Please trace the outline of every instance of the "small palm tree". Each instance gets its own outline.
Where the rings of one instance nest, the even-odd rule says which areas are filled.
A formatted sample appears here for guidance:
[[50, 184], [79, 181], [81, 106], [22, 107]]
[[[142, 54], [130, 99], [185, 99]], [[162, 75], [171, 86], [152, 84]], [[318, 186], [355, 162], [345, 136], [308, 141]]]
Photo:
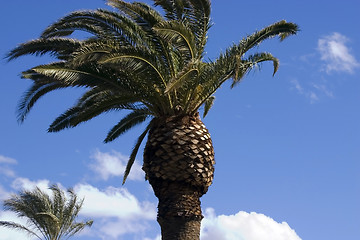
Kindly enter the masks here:
[[[58, 89], [77, 87], [82, 87], [88, 89], [77, 102], [50, 125], [48, 131], [55, 132], [81, 124], [105, 112], [127, 110], [128, 112], [108, 133], [105, 142], [110, 142], [137, 125], [146, 122], [146, 127], [139, 137], [130, 155], [124, 176], [124, 183], [143, 140], [148, 136], [143, 159], [143, 169], [159, 200], [158, 211], [158, 221], [161, 226], [163, 239], [186, 239], [190, 240], [199, 239], [201, 218], [200, 197], [206, 193], [213, 180], [214, 164], [214, 153], [211, 138], [199, 115], [199, 109], [203, 107], [203, 118], [207, 114], [214, 102], [214, 94], [226, 81], [232, 80], [232, 88], [239, 83], [247, 73], [262, 62], [269, 61], [273, 63], [275, 75], [280, 61], [271, 54], [266, 52], [249, 54], [248, 52], [268, 38], [278, 37], [282, 40], [298, 32], [298, 25], [283, 20], [270, 25], [244, 38], [237, 44], [232, 45], [214, 61], [205, 61], [204, 57], [208, 31], [211, 25], [210, 16], [210, 0], [154, 0], [155, 5], [161, 7], [165, 16], [146, 4], [138, 2], [128, 3], [121, 0], [107, 0], [108, 4], [118, 11], [110, 11], [106, 9], [76, 11], [62, 18], [47, 28], [38, 39], [21, 44], [10, 52], [8, 56], [10, 60], [28, 54], [42, 55], [48, 53], [57, 58], [56, 62], [34, 67], [22, 73], [22, 77], [33, 81], [33, 84], [25, 94], [19, 106], [19, 120], [23, 121], [37, 100], [45, 94]], [[74, 39], [69, 36], [76, 30], [88, 32], [91, 36], [83, 40]]]
[[91, 226], [93, 222], [92, 220], [85, 222], [75, 222], [83, 203], [83, 200], [78, 200], [77, 196], [71, 189], [67, 190], [69, 197], [68, 199], [63, 191], [58, 186], [54, 185], [49, 188], [52, 190], [52, 196], [50, 196], [38, 188], [37, 188], [32, 191], [21, 191], [18, 195], [14, 195], [9, 199], [4, 201], [4, 208], [17, 214], [21, 218], [25, 218], [28, 222], [28, 227], [14, 222], [0, 221], [0, 227], [7, 227], [23, 231], [39, 239], [48, 240], [62, 240], [67, 239], [84, 229], [87, 226]]

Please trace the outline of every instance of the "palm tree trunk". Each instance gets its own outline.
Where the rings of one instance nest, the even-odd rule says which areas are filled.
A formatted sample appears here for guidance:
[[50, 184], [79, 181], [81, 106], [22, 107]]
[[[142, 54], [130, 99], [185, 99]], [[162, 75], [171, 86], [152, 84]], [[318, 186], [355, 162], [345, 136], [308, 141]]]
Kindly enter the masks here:
[[206, 193], [213, 180], [214, 166], [214, 153], [210, 136], [206, 128], [197, 114], [193, 116], [183, 116], [171, 117], [164, 119], [159, 119], [149, 131], [148, 140], [144, 152], [144, 163], [143, 168], [155, 194], [159, 200], [158, 209], [158, 221], [161, 227], [162, 235], [162, 240], [199, 240], [200, 236], [200, 225], [203, 217], [200, 204], [200, 197]]
[[158, 209], [158, 216], [157, 220], [161, 227], [162, 240], [198, 240], [200, 237], [200, 227], [202, 218], [203, 218], [201, 210], [200, 195], [202, 195], [201, 191], [188, 184], [183, 184], [172, 181], [151, 181], [155, 193], [159, 200]]

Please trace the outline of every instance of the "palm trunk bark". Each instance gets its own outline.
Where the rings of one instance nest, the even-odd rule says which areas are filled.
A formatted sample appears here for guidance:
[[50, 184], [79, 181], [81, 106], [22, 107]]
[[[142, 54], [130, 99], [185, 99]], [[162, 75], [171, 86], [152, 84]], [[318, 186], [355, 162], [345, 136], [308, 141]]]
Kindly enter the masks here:
[[159, 200], [158, 209], [158, 215], [157, 219], [161, 227], [162, 235], [162, 240], [198, 240], [200, 237], [200, 228], [202, 217], [200, 197], [206, 193], [213, 180], [214, 166], [214, 153], [210, 136], [207, 130], [201, 121], [198, 115], [193, 116], [188, 116], [174, 117], [158, 120], [149, 132], [148, 140], [144, 152], [144, 163], [143, 168], [156, 196]]
[[201, 205], [200, 199], [202, 192], [192, 186], [174, 181], [151, 181], [155, 193], [159, 200], [158, 209], [158, 216], [157, 220], [161, 227], [162, 240], [195, 240], [200, 238], [200, 227], [202, 218]]

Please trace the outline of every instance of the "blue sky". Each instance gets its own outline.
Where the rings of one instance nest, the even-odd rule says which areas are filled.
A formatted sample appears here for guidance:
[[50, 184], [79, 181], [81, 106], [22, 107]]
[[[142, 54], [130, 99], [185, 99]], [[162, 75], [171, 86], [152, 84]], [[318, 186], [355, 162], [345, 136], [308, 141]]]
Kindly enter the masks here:
[[[358, 31], [360, 2], [356, 0], [336, 1], [288, 1], [282, 0], [266, 1], [212, 0], [212, 17], [215, 24], [210, 31], [206, 57], [213, 59], [230, 45], [256, 30], [282, 19], [297, 23], [302, 30], [298, 34], [281, 43], [275, 38], [260, 45], [258, 51], [268, 51], [280, 59], [280, 69], [273, 78], [270, 62], [263, 64], [260, 71], [251, 72], [236, 88], [230, 90], [229, 85], [222, 87], [216, 95], [215, 105], [204, 121], [211, 134], [215, 148], [216, 166], [214, 183], [201, 201], [205, 218], [203, 222], [202, 240], [316, 240], [320, 239], [335, 240], [341, 239], [356, 240], [360, 234], [360, 72], [360, 36]], [[81, 218], [91, 218], [95, 220], [93, 227], [74, 239], [95, 239], [118, 240], [125, 239], [156, 240], [160, 231], [155, 218], [157, 201], [141, 170], [142, 152], [137, 155], [137, 162], [126, 184], [121, 186], [122, 175], [127, 158], [142, 127], [137, 128], [109, 144], [102, 144], [108, 130], [118, 121], [119, 115], [112, 113], [102, 116], [78, 127], [54, 134], [46, 132], [47, 126], [80, 96], [82, 90], [70, 90], [53, 93], [40, 100], [23, 124], [19, 125], [16, 120], [16, 106], [22, 94], [29, 86], [29, 82], [19, 78], [19, 73], [35, 65], [52, 61], [47, 57], [38, 58], [29, 56], [8, 63], [1, 59], [0, 111], [0, 201], [23, 188], [29, 189], [36, 185], [46, 189], [51, 183], [57, 183], [66, 188], [72, 186], [85, 201]], [[0, 42], [0, 57], [18, 44], [38, 37], [42, 30], [57, 19], [74, 10], [106, 7], [102, 0], [31, 0], [25, 1], [13, 0], [0, 2], [1, 35]], [[0, 228], [0, 240], [15, 240], [24, 239], [21, 234]], [[15, 220], [14, 216], [9, 212], [0, 210], [0, 220]]]

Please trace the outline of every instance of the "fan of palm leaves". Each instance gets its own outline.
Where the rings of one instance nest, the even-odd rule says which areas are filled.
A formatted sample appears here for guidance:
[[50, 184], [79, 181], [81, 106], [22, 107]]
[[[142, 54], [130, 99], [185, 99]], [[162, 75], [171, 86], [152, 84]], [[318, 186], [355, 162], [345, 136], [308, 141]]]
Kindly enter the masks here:
[[[20, 45], [7, 54], [9, 60], [28, 54], [50, 54], [56, 58], [56, 62], [34, 67], [22, 73], [22, 77], [33, 80], [33, 84], [24, 95], [19, 106], [19, 121], [24, 121], [35, 102], [46, 93], [59, 89], [71, 87], [82, 87], [88, 89], [74, 105], [56, 119], [50, 126], [48, 131], [55, 132], [83, 123], [105, 112], [125, 110], [130, 111], [109, 132], [104, 141], [109, 143], [133, 127], [147, 121], [148, 125], [138, 139], [131, 154], [124, 179], [126, 179], [142, 141], [151, 127], [154, 120], [176, 115], [195, 115], [203, 106], [203, 117], [207, 114], [214, 102], [214, 94], [221, 85], [228, 80], [232, 81], [232, 87], [241, 81], [245, 75], [261, 62], [269, 61], [273, 63], [275, 75], [280, 62], [272, 54], [263, 52], [250, 55], [246, 53], [268, 38], [278, 37], [281, 41], [298, 31], [298, 25], [284, 21], [274, 23], [244, 38], [237, 44], [231, 46], [215, 60], [204, 61], [204, 57], [208, 31], [211, 26], [210, 11], [210, 0], [154, 0], [154, 4], [162, 9], [164, 16], [147, 4], [136, 2], [130, 3], [119, 0], [108, 0], [107, 3], [117, 11], [103, 9], [76, 11], [69, 14], [45, 29], [40, 38]], [[89, 33], [90, 37], [83, 40], [71, 39], [71, 34], [77, 30]]]
[[50, 196], [39, 188], [36, 188], [32, 191], [24, 190], [17, 195], [13, 195], [10, 199], [4, 201], [4, 208], [17, 214], [18, 217], [26, 219], [28, 223], [26, 226], [14, 222], [4, 221], [0, 221], [0, 226], [11, 228], [25, 232], [40, 239], [49, 240], [56, 240], [67, 239], [84, 229], [87, 226], [91, 226], [94, 221], [90, 220], [85, 222], [76, 222], [76, 218], [78, 215], [83, 203], [83, 200], [79, 200], [73, 190], [69, 189], [67, 192], [68, 197], [57, 185], [54, 185], [49, 188], [52, 192], [52, 196]]

